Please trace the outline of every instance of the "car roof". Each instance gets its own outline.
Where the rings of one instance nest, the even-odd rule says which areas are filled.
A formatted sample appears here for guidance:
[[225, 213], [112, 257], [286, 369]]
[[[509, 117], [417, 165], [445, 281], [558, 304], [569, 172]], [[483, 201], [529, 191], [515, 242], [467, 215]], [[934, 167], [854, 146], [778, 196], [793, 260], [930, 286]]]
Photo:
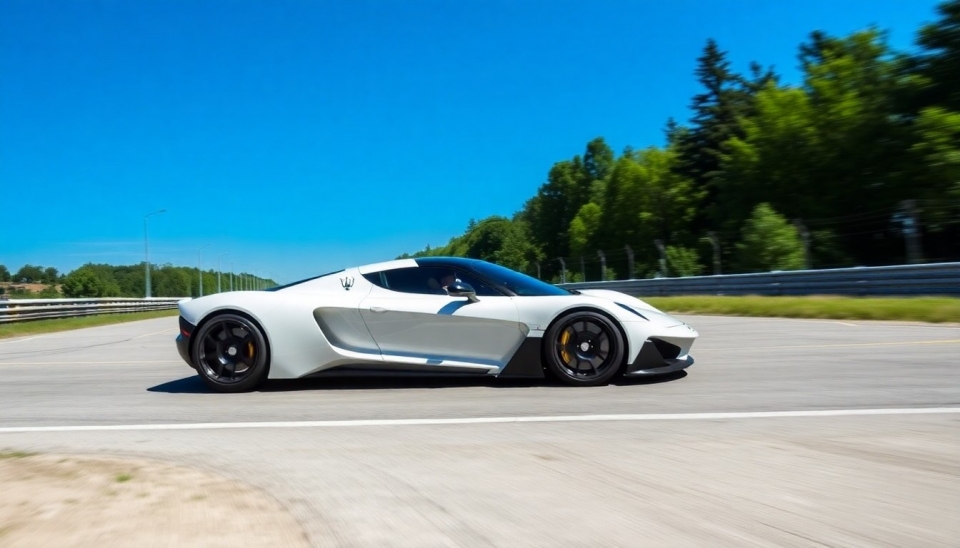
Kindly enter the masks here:
[[[408, 268], [422, 266], [447, 267], [455, 267], [468, 268], [472, 265], [483, 261], [476, 259], [457, 257], [436, 256], [438, 257], [427, 257], [400, 259], [375, 263], [354, 267], [361, 275], [366, 274], [402, 268]], [[343, 272], [348, 269], [334, 271], [269, 289], [275, 291]]]
[[357, 267], [358, 271], [362, 274], [396, 269], [401, 268], [407, 268], [420, 266], [431, 267], [456, 267], [467, 268], [481, 261], [477, 259], [473, 259], [461, 257], [435, 256], [437, 257], [424, 257], [405, 259], [401, 259], [370, 264]]
[[415, 259], [418, 265], [423, 266], [447, 266], [467, 268], [477, 263], [482, 261], [475, 259], [460, 257], [423, 257]]

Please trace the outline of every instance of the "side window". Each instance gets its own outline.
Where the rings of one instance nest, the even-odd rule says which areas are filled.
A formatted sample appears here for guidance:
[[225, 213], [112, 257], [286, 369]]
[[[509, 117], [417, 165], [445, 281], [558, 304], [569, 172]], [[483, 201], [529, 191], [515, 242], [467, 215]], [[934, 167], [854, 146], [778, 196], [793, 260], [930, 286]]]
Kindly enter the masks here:
[[501, 294], [493, 288], [481, 282], [472, 274], [456, 269], [441, 267], [425, 266], [396, 269], [364, 274], [364, 278], [375, 285], [396, 292], [423, 294], [447, 295], [443, 287], [455, 280], [460, 280], [471, 285], [475, 290], [478, 296], [500, 296]]
[[384, 272], [373, 272], [369, 273], [363, 274], [363, 277], [369, 282], [377, 286], [382, 287], [386, 287], [385, 280]]
[[457, 278], [473, 287], [478, 297], [489, 296], [503, 296], [502, 293], [490, 286], [480, 281], [474, 274], [458, 269], [455, 270]]
[[392, 291], [407, 293], [446, 295], [440, 284], [446, 269], [435, 267], [410, 267], [406, 268], [388, 270], [364, 275], [371, 283]]

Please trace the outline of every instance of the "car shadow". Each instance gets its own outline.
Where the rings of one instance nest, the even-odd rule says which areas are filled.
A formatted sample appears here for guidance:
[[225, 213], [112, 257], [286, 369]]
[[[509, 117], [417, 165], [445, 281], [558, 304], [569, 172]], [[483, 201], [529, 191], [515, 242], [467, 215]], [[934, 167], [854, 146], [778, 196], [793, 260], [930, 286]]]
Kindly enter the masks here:
[[[584, 390], [589, 388], [567, 386], [552, 378], [540, 379], [513, 379], [490, 377], [455, 377], [433, 376], [414, 377], [394, 376], [347, 376], [278, 380], [269, 380], [253, 391], [262, 393], [330, 390], [431, 389], [477, 387], [487, 387], [500, 389], [542, 387], [566, 388]], [[150, 392], [185, 394], [201, 394], [214, 393], [201, 380], [197, 374], [146, 388]], [[615, 378], [609, 385], [618, 387], [659, 384], [679, 380], [688, 375], [684, 370], [673, 373], [651, 377], [629, 378]]]

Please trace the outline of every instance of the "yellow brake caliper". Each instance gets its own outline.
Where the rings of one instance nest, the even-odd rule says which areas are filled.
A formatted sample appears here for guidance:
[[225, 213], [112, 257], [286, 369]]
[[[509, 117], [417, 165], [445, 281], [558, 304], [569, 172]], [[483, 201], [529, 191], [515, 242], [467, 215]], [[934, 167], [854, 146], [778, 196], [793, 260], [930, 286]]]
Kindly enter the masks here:
[[561, 344], [561, 356], [565, 363], [569, 363], [571, 358], [569, 353], [567, 350], [567, 344], [570, 338], [570, 334], [569, 330], [564, 330], [561, 336], [560, 342]]
[[248, 357], [252, 359], [254, 357], [255, 349], [254, 345], [252, 342], [248, 341], [247, 347], [247, 351]]

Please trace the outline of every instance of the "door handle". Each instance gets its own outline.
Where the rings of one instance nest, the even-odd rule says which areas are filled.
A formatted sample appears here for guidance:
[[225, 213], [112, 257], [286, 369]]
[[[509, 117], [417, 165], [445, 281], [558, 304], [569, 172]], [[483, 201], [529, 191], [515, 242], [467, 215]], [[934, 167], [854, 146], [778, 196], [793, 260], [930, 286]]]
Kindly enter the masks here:
[[370, 307], [370, 311], [374, 313], [383, 313], [387, 311], [385, 308], [372, 306], [374, 307]]

